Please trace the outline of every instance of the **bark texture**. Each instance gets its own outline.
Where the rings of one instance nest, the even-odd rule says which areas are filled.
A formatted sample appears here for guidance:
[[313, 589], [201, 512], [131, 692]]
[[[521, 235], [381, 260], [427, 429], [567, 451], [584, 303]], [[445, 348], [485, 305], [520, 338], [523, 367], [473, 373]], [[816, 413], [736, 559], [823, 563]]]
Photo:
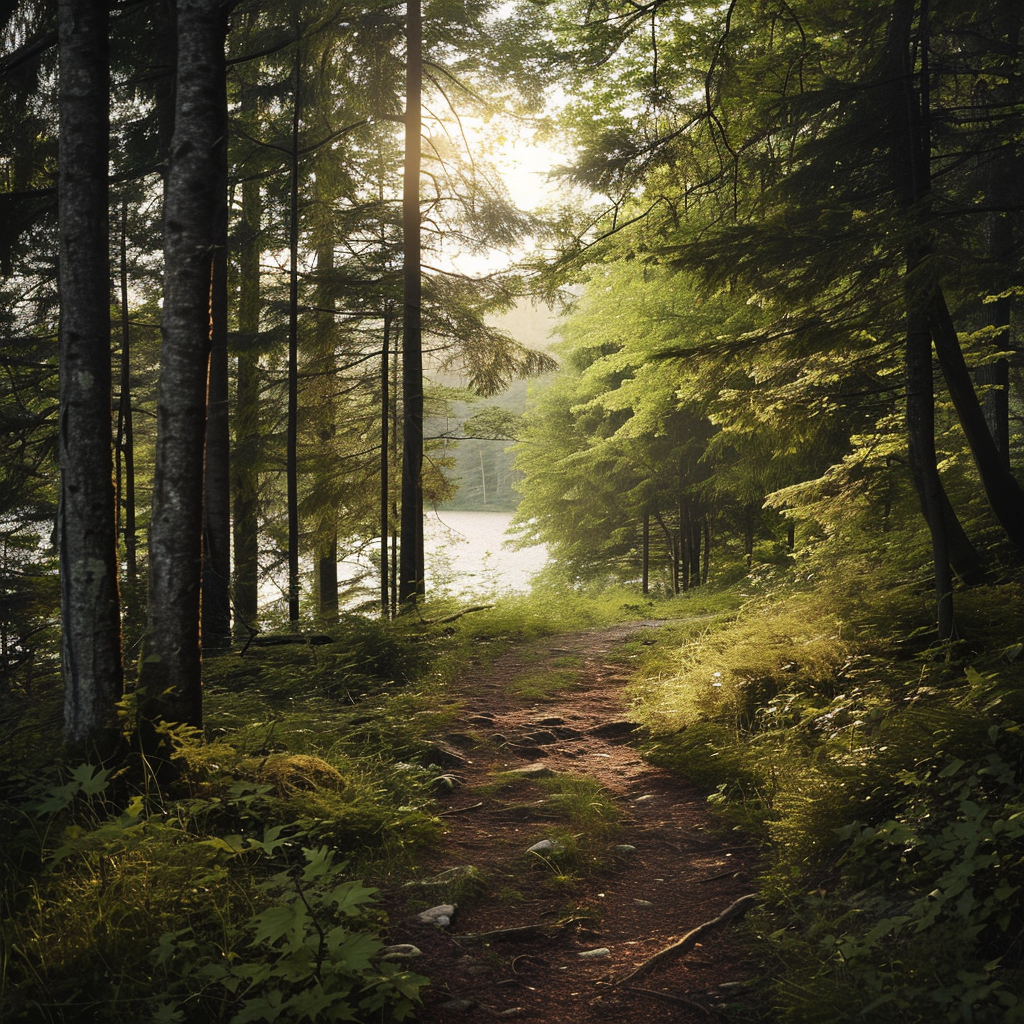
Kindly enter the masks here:
[[65, 740], [70, 746], [108, 753], [116, 737], [113, 707], [121, 695], [123, 682], [116, 531], [116, 504], [113, 475], [108, 229], [108, 191], [109, 79], [106, 4], [101, 0], [59, 0], [60, 97], [59, 206], [60, 247], [60, 413], [59, 454], [61, 473], [59, 524], [62, 599], [62, 649], [65, 690]]
[[[221, 148], [217, 193], [221, 197], [211, 283], [211, 341], [205, 457], [204, 512], [204, 553], [201, 626], [204, 646], [208, 649], [230, 647], [231, 623], [229, 587], [231, 567], [229, 379], [228, 342], [227, 255], [228, 231], [226, 198], [227, 190], [227, 146]], [[226, 138], [228, 129], [227, 96], [224, 90], [219, 103], [222, 137]], [[222, 76], [221, 86], [226, 91], [226, 81]]]
[[298, 473], [298, 337], [299, 184], [301, 107], [301, 50], [297, 47], [294, 59], [289, 201], [289, 316], [288, 341], [286, 455], [288, 602], [289, 622], [298, 621], [300, 606], [299, 553]]
[[152, 726], [162, 720], [200, 726], [202, 719], [200, 603], [202, 564], [204, 451], [211, 335], [211, 298], [215, 248], [221, 240], [219, 225], [224, 196], [220, 188], [223, 145], [223, 97], [225, 16], [218, 0], [179, 0], [176, 114], [165, 200], [165, 281], [152, 517], [149, 540], [150, 561], [148, 626], [141, 669], [139, 711], [144, 743], [153, 743]]
[[[234, 421], [234, 456], [231, 466], [233, 484], [234, 604], [236, 629], [256, 625], [258, 614], [258, 532], [259, 486], [258, 470], [260, 419], [258, 348], [260, 300], [260, 234], [262, 214], [262, 201], [259, 181], [246, 179], [241, 185], [242, 213], [240, 226], [238, 306], [239, 349], [237, 357], [236, 398]], [[243, 110], [247, 112], [256, 106], [252, 90], [245, 90], [242, 99]]]
[[425, 590], [422, 481], [423, 437], [422, 305], [420, 179], [421, 157], [422, 14], [419, 0], [407, 0], [407, 65], [403, 210], [404, 295], [403, 334], [403, 448], [398, 599], [403, 606], [414, 605]]

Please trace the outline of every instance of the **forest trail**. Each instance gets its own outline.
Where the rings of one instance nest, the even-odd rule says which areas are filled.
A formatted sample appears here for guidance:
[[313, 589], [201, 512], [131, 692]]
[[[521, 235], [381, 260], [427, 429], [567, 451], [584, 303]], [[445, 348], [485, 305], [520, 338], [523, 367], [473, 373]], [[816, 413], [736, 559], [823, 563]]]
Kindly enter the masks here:
[[[433, 980], [415, 1020], [421, 1024], [458, 1024], [509, 1017], [575, 1024], [602, 1021], [687, 1024], [717, 1019], [724, 1003], [751, 1002], [748, 983], [756, 971], [728, 925], [711, 929], [687, 955], [670, 954], [641, 978], [624, 980], [636, 967], [704, 923], [713, 920], [751, 890], [756, 851], [712, 821], [704, 793], [641, 759], [624, 701], [631, 668], [620, 644], [658, 622], [638, 622], [554, 637], [513, 649], [485, 666], [470, 669], [455, 686], [460, 712], [443, 741], [457, 785], [441, 802], [448, 834], [426, 864], [424, 878], [471, 866], [484, 876], [479, 892], [461, 900], [449, 927], [419, 922], [416, 912], [439, 903], [444, 886], [405, 887], [392, 904], [392, 942], [413, 944], [423, 953], [408, 964]], [[597, 781], [619, 810], [619, 826], [580, 844], [601, 863], [588, 871], [563, 867], [559, 854], [527, 852], [536, 843], [572, 833], [565, 793], [580, 775]], [[525, 778], [507, 774], [526, 768]]]

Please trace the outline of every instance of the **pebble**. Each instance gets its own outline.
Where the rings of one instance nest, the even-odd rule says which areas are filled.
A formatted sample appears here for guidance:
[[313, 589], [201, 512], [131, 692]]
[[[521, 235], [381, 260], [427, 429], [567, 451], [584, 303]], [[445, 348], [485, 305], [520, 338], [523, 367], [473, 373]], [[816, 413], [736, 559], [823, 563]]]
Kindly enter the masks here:
[[636, 847], [630, 844], [618, 844], [613, 849], [613, 853], [620, 855], [627, 856], [636, 852]]
[[638, 898], [634, 900], [635, 904], [639, 906], [649, 907], [654, 906], [654, 902], [644, 899], [640, 899]]
[[636, 804], [648, 803], [656, 800], [657, 799], [656, 795], [652, 794], [645, 794], [636, 798], [633, 802]]
[[426, 924], [431, 924], [439, 928], [447, 927], [450, 923], [456, 908], [454, 904], [442, 904], [424, 911], [417, 915], [417, 920]]
[[422, 955], [422, 951], [414, 945], [405, 943], [387, 946], [382, 951], [382, 955], [381, 959], [385, 961], [404, 960], [408, 960]]
[[535, 763], [519, 768], [512, 769], [510, 773], [525, 778], [531, 779], [551, 776], [555, 774], [554, 770], [544, 765]]
[[611, 955], [611, 951], [607, 946], [594, 949], [577, 952], [578, 958], [593, 959], [607, 957]]
[[544, 839], [534, 844], [528, 848], [527, 852], [541, 855], [545, 854], [556, 855], [564, 852], [565, 847], [562, 843], [548, 839]]

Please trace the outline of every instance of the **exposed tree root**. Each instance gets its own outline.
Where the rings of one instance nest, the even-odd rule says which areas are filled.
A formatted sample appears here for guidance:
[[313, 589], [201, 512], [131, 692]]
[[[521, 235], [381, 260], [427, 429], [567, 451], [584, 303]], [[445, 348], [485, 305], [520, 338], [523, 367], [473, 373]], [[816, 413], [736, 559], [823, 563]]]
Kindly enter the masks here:
[[650, 989], [624, 985], [623, 990], [632, 993], [646, 995], [674, 1005], [681, 1005], [701, 1012], [706, 1015], [713, 1015], [713, 1011], [696, 1001], [685, 997]]
[[660, 963], [673, 958], [684, 956], [709, 934], [730, 922], [742, 918], [756, 902], [756, 896], [749, 894], [738, 899], [717, 917], [694, 928], [682, 938], [659, 951], [635, 968], [632, 972], [613, 984], [624, 985], [628, 982], [644, 977]]

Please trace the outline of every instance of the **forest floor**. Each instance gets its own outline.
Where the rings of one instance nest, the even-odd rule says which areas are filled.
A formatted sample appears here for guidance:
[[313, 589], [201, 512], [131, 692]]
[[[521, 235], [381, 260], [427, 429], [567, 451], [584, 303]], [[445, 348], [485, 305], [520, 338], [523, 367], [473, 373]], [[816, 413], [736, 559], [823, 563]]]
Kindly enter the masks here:
[[[454, 1024], [503, 1018], [543, 1019], [554, 1024], [692, 1022], [720, 1019], [729, 1004], [746, 1020], [755, 1019], [757, 998], [750, 985], [758, 969], [731, 922], [713, 925], [651, 965], [650, 958], [722, 914], [752, 891], [758, 851], [711, 816], [705, 793], [642, 760], [635, 745], [642, 738], [629, 720], [625, 697], [631, 660], [622, 643], [659, 624], [638, 622], [554, 637], [512, 649], [489, 664], [471, 667], [456, 685], [457, 718], [443, 738], [455, 787], [441, 801], [448, 834], [424, 865], [424, 878], [476, 869], [484, 880], [474, 894], [471, 877], [450, 924], [441, 928], [418, 920], [417, 913], [436, 904], [444, 886], [407, 886], [391, 899], [391, 942], [413, 944], [422, 952], [408, 966], [433, 980], [414, 1019], [421, 1024]], [[615, 826], [582, 832], [573, 851], [571, 791], [581, 776], [597, 783]], [[536, 842], [566, 838], [566, 852], [529, 853]]]

